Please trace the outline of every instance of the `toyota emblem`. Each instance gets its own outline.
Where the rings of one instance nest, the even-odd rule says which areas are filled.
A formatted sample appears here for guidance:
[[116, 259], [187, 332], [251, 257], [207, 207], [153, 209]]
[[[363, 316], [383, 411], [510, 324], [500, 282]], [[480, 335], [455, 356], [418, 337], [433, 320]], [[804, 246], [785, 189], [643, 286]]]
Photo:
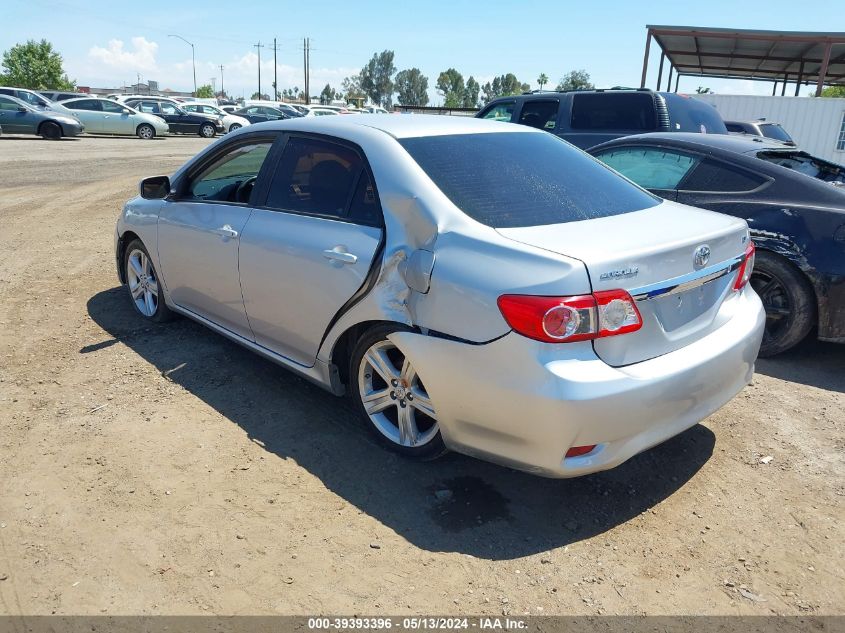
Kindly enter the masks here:
[[705, 244], [696, 248], [693, 255], [693, 263], [696, 270], [703, 268], [708, 264], [711, 253], [710, 247]]

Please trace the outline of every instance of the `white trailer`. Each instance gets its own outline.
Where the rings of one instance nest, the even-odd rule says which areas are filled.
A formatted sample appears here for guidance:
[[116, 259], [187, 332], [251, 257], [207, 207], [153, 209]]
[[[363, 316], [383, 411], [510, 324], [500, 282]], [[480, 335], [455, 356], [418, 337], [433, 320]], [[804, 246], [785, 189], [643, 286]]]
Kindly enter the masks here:
[[780, 123], [795, 141], [799, 147], [811, 154], [839, 164], [845, 164], [845, 98], [830, 98], [706, 94], [694, 96], [715, 106], [724, 120], [753, 120], [764, 118], [768, 121]]

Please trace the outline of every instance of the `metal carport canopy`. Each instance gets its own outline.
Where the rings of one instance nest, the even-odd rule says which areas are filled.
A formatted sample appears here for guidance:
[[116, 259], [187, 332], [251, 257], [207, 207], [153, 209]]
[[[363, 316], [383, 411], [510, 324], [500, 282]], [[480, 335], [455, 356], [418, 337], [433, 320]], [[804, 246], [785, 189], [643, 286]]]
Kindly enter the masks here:
[[801, 83], [816, 83], [816, 95], [820, 95], [823, 85], [845, 85], [845, 32], [817, 32], [773, 31], [682, 26], [648, 25], [641, 86], [645, 88], [650, 44], [652, 37], [662, 49], [657, 88], [661, 82], [664, 57], [670, 61], [669, 87], [673, 70], [677, 75], [775, 81], [790, 82], [796, 82], [796, 96]]

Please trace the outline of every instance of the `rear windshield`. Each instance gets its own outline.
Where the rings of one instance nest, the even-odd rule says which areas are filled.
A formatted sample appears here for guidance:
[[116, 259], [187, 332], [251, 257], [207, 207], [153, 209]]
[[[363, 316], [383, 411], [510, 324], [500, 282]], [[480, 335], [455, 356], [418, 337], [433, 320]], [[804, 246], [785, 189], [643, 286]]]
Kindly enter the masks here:
[[459, 209], [472, 218], [495, 229], [555, 224], [617, 215], [656, 206], [660, 200], [629, 182], [570, 144], [549, 133], [485, 133], [400, 139], [401, 144], [441, 190]]
[[837, 184], [845, 184], [845, 168], [814, 157], [803, 152], [773, 151], [763, 151], [756, 154], [757, 158], [770, 162], [820, 180]]
[[778, 124], [773, 124], [761, 124], [760, 127], [762, 133], [765, 137], [786, 142], [790, 142], [793, 140], [786, 131]]

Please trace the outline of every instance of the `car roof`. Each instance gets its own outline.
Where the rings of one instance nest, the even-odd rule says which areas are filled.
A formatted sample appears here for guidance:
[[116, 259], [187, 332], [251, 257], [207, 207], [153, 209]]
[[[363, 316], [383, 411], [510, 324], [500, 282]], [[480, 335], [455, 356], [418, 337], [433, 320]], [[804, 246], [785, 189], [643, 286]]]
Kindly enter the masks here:
[[265, 129], [295, 130], [318, 133], [343, 134], [344, 130], [354, 131], [357, 126], [363, 126], [381, 131], [397, 139], [417, 137], [483, 133], [525, 133], [548, 134], [547, 132], [533, 128], [471, 117], [450, 116], [427, 114], [408, 114], [387, 116], [376, 114], [362, 114], [357, 116], [317, 117], [302, 117], [281, 121], [257, 124]]
[[590, 149], [590, 151], [605, 147], [635, 144], [639, 141], [655, 141], [666, 144], [682, 145], [695, 145], [706, 148], [714, 148], [742, 154], [752, 153], [764, 150], [798, 151], [795, 147], [764, 137], [743, 135], [721, 134], [704, 134], [688, 132], [655, 132], [618, 138]]

